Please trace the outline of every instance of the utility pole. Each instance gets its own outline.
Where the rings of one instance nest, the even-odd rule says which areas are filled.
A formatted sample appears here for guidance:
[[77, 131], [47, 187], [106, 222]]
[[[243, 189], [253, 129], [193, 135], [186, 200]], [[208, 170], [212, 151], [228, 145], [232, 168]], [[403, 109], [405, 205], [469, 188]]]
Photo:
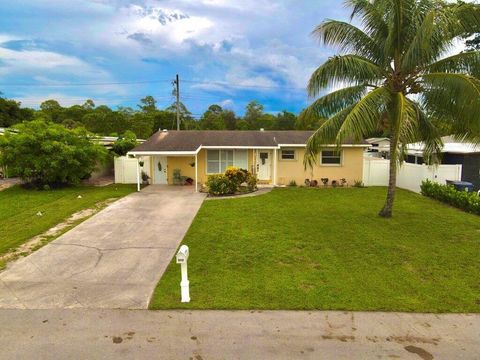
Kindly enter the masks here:
[[175, 82], [176, 88], [176, 109], [177, 127], [177, 131], [181, 130], [180, 129], [180, 85], [179, 76], [177, 73]]

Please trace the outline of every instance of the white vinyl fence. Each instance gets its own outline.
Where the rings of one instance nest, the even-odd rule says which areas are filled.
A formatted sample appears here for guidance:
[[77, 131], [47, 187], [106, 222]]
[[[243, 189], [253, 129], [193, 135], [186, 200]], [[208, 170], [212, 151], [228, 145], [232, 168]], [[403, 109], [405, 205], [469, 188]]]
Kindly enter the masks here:
[[[422, 181], [427, 179], [442, 184], [446, 184], [446, 180], [461, 180], [462, 165], [446, 165], [432, 166], [403, 163], [398, 171], [397, 182], [398, 187], [413, 191], [419, 193]], [[389, 160], [369, 158], [364, 158], [363, 181], [366, 186], [387, 186], [389, 174]]]
[[[115, 157], [114, 163], [115, 179], [115, 183], [124, 184], [137, 184], [137, 159], [124, 156], [120, 157]], [[143, 157], [144, 165], [140, 170], [146, 172], [150, 177], [150, 157]]]

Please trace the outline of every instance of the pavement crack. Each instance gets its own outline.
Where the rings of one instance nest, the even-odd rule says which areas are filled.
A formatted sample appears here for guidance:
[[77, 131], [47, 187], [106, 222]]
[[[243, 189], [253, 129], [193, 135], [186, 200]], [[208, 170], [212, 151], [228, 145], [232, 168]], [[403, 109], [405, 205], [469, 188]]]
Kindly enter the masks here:
[[2, 283], [5, 287], [20, 303], [25, 309], [29, 309], [28, 308], [26, 305], [16, 294], [7, 284], [7, 283], [0, 278], [0, 282], [2, 282]]
[[141, 250], [145, 249], [146, 250], [150, 249], [155, 250], [162, 250], [160, 249], [169, 250], [175, 250], [175, 248], [173, 247], [168, 247], [146, 246], [129, 246], [125, 247], [107, 248], [99, 248], [97, 247], [80, 244], [71, 243], [67, 244], [61, 243], [53, 243], [50, 245], [61, 246], [71, 246], [82, 247], [99, 251], [110, 251], [127, 250], [131, 249], [134, 250]]

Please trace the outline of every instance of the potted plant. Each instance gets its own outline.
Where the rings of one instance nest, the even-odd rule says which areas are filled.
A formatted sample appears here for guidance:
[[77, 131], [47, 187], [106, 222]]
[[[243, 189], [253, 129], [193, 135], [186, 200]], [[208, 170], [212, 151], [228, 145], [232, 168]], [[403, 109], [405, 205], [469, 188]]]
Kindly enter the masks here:
[[150, 178], [147, 173], [146, 174], [143, 170], [141, 174], [142, 181], [144, 185], [148, 185], [149, 184], [149, 180]]

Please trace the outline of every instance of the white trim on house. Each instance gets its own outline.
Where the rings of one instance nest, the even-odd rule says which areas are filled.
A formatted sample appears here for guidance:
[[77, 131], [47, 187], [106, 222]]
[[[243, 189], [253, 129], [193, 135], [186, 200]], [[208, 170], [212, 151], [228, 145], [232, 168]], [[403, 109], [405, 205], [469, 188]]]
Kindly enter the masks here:
[[[367, 148], [371, 146], [368, 144], [343, 144], [339, 146], [342, 147], [363, 147]], [[280, 144], [279, 143], [278, 148], [287, 147], [306, 147], [306, 144]], [[322, 147], [338, 147], [338, 145], [322, 145]]]
[[278, 147], [262, 146], [205, 146], [201, 145], [200, 148], [213, 150], [230, 149], [259, 149], [264, 150], [262, 149], [269, 150], [278, 149]]
[[135, 151], [137, 152], [128, 152], [127, 155], [131, 155], [136, 157], [139, 156], [194, 156], [198, 154], [198, 151], [193, 152], [191, 151], [149, 151], [145, 152], [139, 151]]
[[[206, 146], [200, 145], [198, 149], [194, 151], [131, 151], [127, 153], [127, 155], [138, 156], [152, 156], [156, 155], [165, 156], [193, 156], [199, 153], [203, 149], [219, 150], [226, 149], [235, 149], [246, 150], [250, 149], [255, 150], [255, 149], [262, 150], [277, 150], [285, 147], [296, 148], [302, 148], [306, 147], [306, 144], [280, 144], [277, 146]], [[369, 147], [371, 145], [365, 144], [343, 144], [339, 147]], [[338, 147], [337, 145], [325, 145], [322, 147]]]

